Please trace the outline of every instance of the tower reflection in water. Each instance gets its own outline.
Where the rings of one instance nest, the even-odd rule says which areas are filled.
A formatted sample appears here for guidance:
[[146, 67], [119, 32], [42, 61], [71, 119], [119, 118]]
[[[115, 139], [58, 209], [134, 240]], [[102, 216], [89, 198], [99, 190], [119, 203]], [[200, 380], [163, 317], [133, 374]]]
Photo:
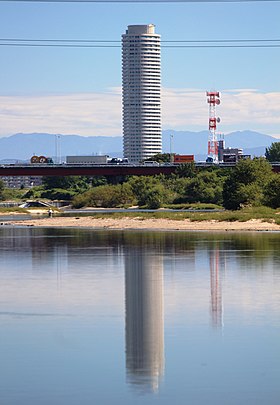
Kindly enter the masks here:
[[226, 264], [225, 259], [225, 255], [217, 249], [212, 250], [209, 254], [210, 276], [211, 300], [211, 310], [212, 326], [215, 328], [223, 328], [223, 308], [222, 285], [222, 274], [224, 274]]
[[163, 264], [162, 255], [157, 255], [144, 248], [141, 249], [133, 248], [127, 251], [125, 255], [125, 298], [126, 320], [126, 365], [128, 382], [133, 385], [138, 387], [140, 391], [157, 391], [159, 386], [160, 380], [164, 372], [164, 325], [163, 302]]

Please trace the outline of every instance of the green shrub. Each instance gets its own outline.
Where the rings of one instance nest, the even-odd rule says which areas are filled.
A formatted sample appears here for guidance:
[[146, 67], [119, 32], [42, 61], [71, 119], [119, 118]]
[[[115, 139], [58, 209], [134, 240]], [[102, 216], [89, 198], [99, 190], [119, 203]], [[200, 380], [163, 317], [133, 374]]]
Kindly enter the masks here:
[[149, 177], [143, 176], [137, 177], [135, 176], [130, 179], [128, 183], [130, 186], [133, 194], [139, 206], [146, 206], [152, 209], [152, 207], [158, 208], [162, 206], [162, 204], [173, 202], [174, 197], [175, 193], [171, 188], [166, 185], [166, 180], [165, 176], [159, 176]]
[[182, 195], [174, 201], [180, 203], [184, 202], [193, 203], [203, 203], [222, 204], [222, 188], [223, 180], [214, 172], [203, 171], [203, 172], [198, 173], [196, 177], [188, 180], [186, 183], [183, 196]]
[[84, 193], [74, 197], [72, 204], [74, 208], [80, 208], [85, 206], [100, 207], [109, 208], [120, 207], [127, 204], [132, 204], [134, 201], [134, 197], [129, 184], [125, 183], [124, 184], [99, 186], [91, 189]]
[[272, 208], [279, 208], [280, 206], [280, 176], [279, 174], [275, 174], [265, 186], [264, 189], [264, 196], [263, 198], [264, 204]]
[[256, 206], [261, 204], [263, 200], [265, 185], [268, 183], [272, 176], [272, 170], [270, 164], [263, 158], [256, 158], [252, 160], [241, 160], [232, 171], [224, 183], [223, 192], [223, 204], [226, 209], [235, 210], [239, 209], [243, 206], [251, 205]]
[[44, 198], [52, 200], [64, 200], [71, 201], [75, 195], [76, 194], [74, 191], [55, 188], [54, 189], [43, 191], [41, 194], [41, 198]]

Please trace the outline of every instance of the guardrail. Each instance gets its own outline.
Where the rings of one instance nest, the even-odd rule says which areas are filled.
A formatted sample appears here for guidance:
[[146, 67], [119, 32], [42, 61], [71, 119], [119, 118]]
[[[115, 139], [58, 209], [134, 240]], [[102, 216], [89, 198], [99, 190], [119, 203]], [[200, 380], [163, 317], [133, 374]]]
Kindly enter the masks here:
[[[0, 165], [0, 176], [114, 176], [137, 175], [143, 175], [170, 174], [175, 173], [180, 165], [178, 164], [172, 164], [150, 165], [152, 166], [144, 165], [118, 164], [105, 164], [101, 165], [95, 164], [27, 164], [15, 165], [17, 164]], [[196, 167], [210, 167], [217, 166], [221, 168], [235, 167], [235, 163], [231, 162], [227, 163], [218, 163], [220, 164], [201, 162], [195, 162]], [[271, 162], [272, 167], [275, 172], [280, 172], [280, 162]]]

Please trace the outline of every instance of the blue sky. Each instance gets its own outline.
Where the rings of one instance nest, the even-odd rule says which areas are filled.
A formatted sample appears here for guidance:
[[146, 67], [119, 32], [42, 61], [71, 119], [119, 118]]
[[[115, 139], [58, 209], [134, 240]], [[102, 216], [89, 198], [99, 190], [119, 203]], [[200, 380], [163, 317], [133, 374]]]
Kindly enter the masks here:
[[[0, 46], [0, 137], [17, 132], [36, 132], [75, 133], [83, 135], [121, 135], [121, 50], [117, 48], [24, 48]], [[154, 23], [163, 40], [248, 39], [280, 39], [280, 1], [252, 2], [233, 3], [152, 3], [144, 4], [80, 3], [0, 3], [0, 38], [39, 39], [85, 39], [120, 40], [128, 24], [139, 24]], [[207, 130], [208, 113], [205, 90], [216, 89], [222, 92], [222, 102], [218, 112], [221, 117], [220, 131], [225, 133], [235, 130], [251, 129], [280, 137], [280, 48], [230, 48], [211, 49], [163, 48], [162, 53], [163, 118], [163, 129]]]

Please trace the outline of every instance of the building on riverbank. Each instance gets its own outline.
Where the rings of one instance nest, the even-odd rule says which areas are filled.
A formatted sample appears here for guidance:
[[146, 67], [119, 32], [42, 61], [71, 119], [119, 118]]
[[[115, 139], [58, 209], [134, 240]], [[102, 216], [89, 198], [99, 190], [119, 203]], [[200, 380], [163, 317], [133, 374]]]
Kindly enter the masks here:
[[31, 188], [35, 186], [39, 186], [42, 185], [42, 176], [0, 176], [0, 181], [3, 181], [5, 187], [13, 189], [14, 188], [18, 189], [23, 188]]

